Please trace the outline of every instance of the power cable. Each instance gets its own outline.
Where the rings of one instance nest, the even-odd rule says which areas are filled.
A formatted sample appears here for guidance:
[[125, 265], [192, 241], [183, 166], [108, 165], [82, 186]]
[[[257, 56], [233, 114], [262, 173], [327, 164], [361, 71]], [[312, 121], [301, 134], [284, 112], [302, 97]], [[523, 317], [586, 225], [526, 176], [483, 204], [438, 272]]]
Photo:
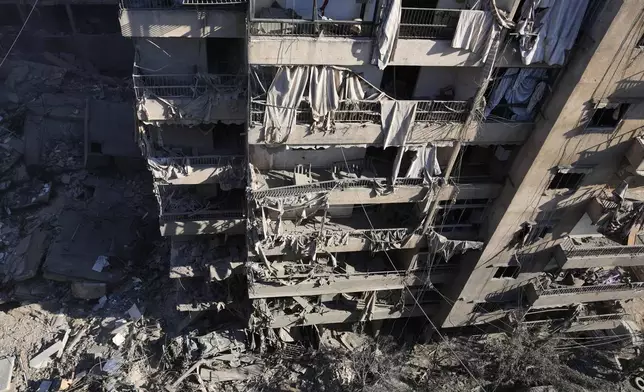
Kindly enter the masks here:
[[[458, 361], [467, 372], [471, 376], [481, 389], [485, 392], [485, 389], [480, 381], [470, 370], [456, 353], [450, 346], [445, 337], [440, 332], [418, 301], [416, 297], [405, 283], [404, 287], [407, 291], [424, 316], [441, 339], [445, 342], [447, 347], [451, 353]], [[361, 207], [372, 230], [375, 230], [371, 220], [364, 206], [364, 204], [360, 203]], [[398, 269], [385, 248], [384, 251], [385, 255], [396, 272]], [[344, 147], [340, 147], [343, 158], [348, 171], [350, 169], [344, 151]]]
[[17, 42], [22, 33], [30, 18], [37, 5], [39, 0], [35, 0], [33, 5], [22, 26], [13, 42], [9, 48], [7, 52], [0, 63], [1, 68], [7, 58], [11, 52], [14, 46]]

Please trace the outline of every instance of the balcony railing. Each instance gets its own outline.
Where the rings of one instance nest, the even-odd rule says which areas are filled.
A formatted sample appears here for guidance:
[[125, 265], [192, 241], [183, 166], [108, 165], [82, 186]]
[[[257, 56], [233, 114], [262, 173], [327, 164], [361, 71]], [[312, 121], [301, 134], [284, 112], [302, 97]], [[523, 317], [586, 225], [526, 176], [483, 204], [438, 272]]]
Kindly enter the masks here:
[[[418, 122], [426, 122], [441, 123], [456, 122], [460, 123], [464, 122], [467, 117], [469, 106], [467, 101], [418, 101], [415, 119]], [[336, 123], [370, 123], [381, 124], [380, 106], [380, 102], [376, 101], [343, 101], [335, 112], [333, 118]], [[296, 124], [312, 124], [313, 121], [312, 112], [308, 102], [303, 101], [300, 105], [296, 113]], [[266, 103], [263, 101], [253, 101], [251, 104], [251, 121], [257, 123], [263, 123], [264, 121]]]
[[454, 35], [461, 11], [456, 9], [442, 9], [412, 8], [402, 7], [401, 19], [398, 36], [405, 39], [434, 39], [445, 40], [452, 39]]
[[[319, 182], [310, 184], [302, 185], [285, 186], [277, 188], [253, 192], [251, 194], [252, 199], [262, 199], [266, 197], [284, 197], [302, 195], [302, 194], [329, 191], [334, 189], [363, 188], [371, 188], [375, 185], [381, 186], [385, 186], [388, 180], [385, 178], [363, 179], [352, 179], [331, 180]], [[394, 186], [422, 186], [425, 180], [421, 178], [397, 178]]]
[[164, 223], [174, 221], [189, 221], [212, 220], [222, 220], [245, 219], [245, 215], [243, 211], [239, 210], [217, 210], [215, 211], [201, 211], [197, 213], [189, 213], [185, 212], [173, 213], [167, 213], [163, 212], [160, 216], [160, 222]]
[[572, 294], [597, 293], [602, 292], [628, 291], [633, 290], [640, 290], [644, 289], [644, 282], [635, 282], [631, 283], [611, 284], [599, 285], [595, 285], [576, 287], [546, 288], [542, 288], [537, 284], [535, 287], [536, 293], [540, 296], [550, 296]]
[[300, 20], [286, 19], [262, 19], [250, 21], [250, 34], [258, 36], [285, 36], [318, 37], [322, 36], [331, 37], [369, 37], [373, 35], [375, 28], [375, 24], [371, 22], [357, 21]]
[[571, 258], [603, 257], [621, 256], [626, 257], [633, 257], [644, 256], [644, 246], [639, 245], [627, 246], [626, 245], [620, 246], [603, 246], [591, 247], [575, 245], [573, 241], [568, 238], [561, 243], [560, 245], [563, 250], [566, 257]]
[[247, 2], [247, 0], [120, 0], [119, 4], [122, 9], [180, 9], [184, 6], [198, 6], [221, 5], [225, 5], [242, 4]]
[[165, 164], [171, 164], [179, 166], [198, 166], [198, 165], [223, 167], [224, 166], [239, 166], [243, 165], [245, 157], [240, 155], [222, 156], [216, 156], [200, 156], [178, 157], [157, 157], [156, 159]]
[[242, 91], [244, 81], [244, 77], [237, 75], [188, 74], [179, 75], [167, 74], [143, 75], [134, 74], [133, 79], [134, 89], [137, 99], [141, 99], [147, 94], [152, 94], [161, 97], [195, 97], [203, 94], [209, 90], [227, 92]]
[[[623, 320], [628, 318], [628, 314], [624, 313], [617, 313], [613, 314], [593, 315], [584, 316], [580, 316], [576, 318], [571, 320], [574, 323], [586, 323], [608, 321], [619, 320]], [[527, 320], [522, 321], [523, 324], [532, 325], [543, 325], [559, 323], [568, 320], [567, 318], [559, 317], [558, 318], [539, 320], [525, 321]]]

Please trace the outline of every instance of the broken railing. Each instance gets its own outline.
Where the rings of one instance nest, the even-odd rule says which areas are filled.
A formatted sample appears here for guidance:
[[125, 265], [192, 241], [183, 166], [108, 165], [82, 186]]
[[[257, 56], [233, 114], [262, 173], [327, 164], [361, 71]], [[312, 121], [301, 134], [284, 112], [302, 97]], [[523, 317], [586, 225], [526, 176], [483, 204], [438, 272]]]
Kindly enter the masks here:
[[119, 4], [121, 9], [158, 9], [162, 8], [167, 9], [177, 9], [188, 8], [186, 6], [197, 6], [220, 5], [225, 5], [242, 4], [247, 2], [247, 0], [120, 0]]
[[[469, 103], [466, 101], [445, 101], [434, 100], [430, 101], [418, 101], [414, 121], [419, 122], [448, 123], [449, 122], [464, 123], [469, 110]], [[380, 101], [345, 101], [341, 102], [339, 108], [333, 112], [333, 121], [337, 123], [368, 123], [381, 124], [381, 116]], [[296, 124], [308, 125], [313, 123], [312, 111], [308, 102], [302, 101], [296, 112]], [[254, 99], [251, 103], [251, 121], [254, 123], [264, 123], [266, 102]]]
[[251, 35], [262, 36], [288, 36], [311, 37], [327, 36], [328, 37], [371, 37], [375, 30], [375, 26], [374, 22], [356, 21], [322, 20], [280, 19], [256, 19], [250, 21], [249, 26]]
[[[251, 197], [256, 200], [268, 197], [282, 197], [295, 196], [310, 193], [315, 193], [329, 191], [336, 189], [361, 188], [372, 188], [375, 186], [385, 187], [389, 180], [385, 178], [375, 178], [371, 179], [346, 179], [325, 181], [302, 185], [285, 186], [271, 189], [251, 192]], [[423, 186], [425, 180], [421, 178], [397, 178], [393, 186]]]
[[211, 211], [201, 211], [193, 213], [187, 212], [167, 213], [163, 211], [160, 215], [160, 220], [162, 223], [176, 221], [196, 221], [219, 220], [238, 220], [245, 219], [245, 213], [241, 210], [215, 210]]
[[159, 74], [149, 75], [133, 74], [133, 81], [134, 89], [137, 100], [143, 98], [146, 94], [150, 94], [161, 97], [194, 97], [202, 95], [209, 90], [225, 92], [244, 91], [244, 77], [239, 75], [205, 74]]
[[457, 9], [438, 9], [418, 8], [402, 7], [398, 37], [405, 39], [428, 39], [451, 40], [454, 36], [458, 22], [461, 10]]
[[194, 156], [172, 157], [156, 157], [154, 158], [165, 164], [180, 166], [204, 166], [215, 167], [238, 166], [242, 166], [246, 158], [242, 155], [228, 155], [224, 156], [218, 155], [209, 155], [207, 156]]
[[626, 313], [615, 313], [613, 314], [591, 315], [585, 316], [581, 316], [574, 318], [570, 318], [560, 317], [549, 319], [540, 320], [522, 321], [522, 324], [533, 325], [553, 324], [558, 323], [565, 322], [566, 320], [570, 320], [576, 323], [587, 323], [620, 320], [625, 320], [630, 316]]
[[551, 296], [573, 294], [595, 293], [602, 292], [628, 291], [633, 290], [640, 290], [644, 289], [644, 282], [634, 282], [630, 283], [610, 284], [584, 286], [578, 287], [543, 288], [538, 284], [535, 285], [535, 291], [540, 296]]
[[610, 246], [601, 246], [591, 247], [583, 245], [576, 245], [571, 238], [566, 238], [560, 245], [567, 258], [607, 257], [615, 256], [630, 257], [644, 256], [644, 246], [638, 245], [629, 246], [625, 245], [621, 246], [620, 245]]

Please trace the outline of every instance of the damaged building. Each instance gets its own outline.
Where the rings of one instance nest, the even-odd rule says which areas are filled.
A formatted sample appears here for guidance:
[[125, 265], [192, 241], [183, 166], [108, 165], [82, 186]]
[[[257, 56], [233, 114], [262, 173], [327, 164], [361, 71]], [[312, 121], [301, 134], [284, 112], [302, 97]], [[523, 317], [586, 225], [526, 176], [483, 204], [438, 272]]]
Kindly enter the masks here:
[[466, 1], [362, 0], [184, 0], [180, 2], [149, 0], [121, 0], [119, 18], [122, 34], [134, 42], [133, 86], [136, 97], [136, 138], [154, 178], [161, 233], [172, 241], [170, 275], [193, 287], [196, 294], [178, 305], [180, 309], [220, 312], [256, 328], [291, 328], [311, 325], [366, 322], [376, 332], [386, 320], [409, 318], [443, 328], [483, 324], [549, 323], [564, 320], [570, 328], [610, 329], [629, 316], [619, 302], [641, 295], [639, 265], [644, 265], [638, 192], [644, 149], [641, 134], [640, 82], [643, 23], [639, 2], [507, 0]]

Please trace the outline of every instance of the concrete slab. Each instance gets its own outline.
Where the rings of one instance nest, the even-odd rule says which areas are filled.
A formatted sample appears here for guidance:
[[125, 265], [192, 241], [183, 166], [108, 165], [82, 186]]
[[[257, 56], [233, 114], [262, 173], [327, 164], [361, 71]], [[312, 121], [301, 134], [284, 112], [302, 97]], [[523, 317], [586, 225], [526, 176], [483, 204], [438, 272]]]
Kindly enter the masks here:
[[[132, 216], [116, 215], [97, 216], [90, 211], [86, 213], [67, 209], [63, 211], [59, 218], [60, 231], [52, 243], [49, 253], [43, 267], [44, 276], [48, 279], [66, 281], [84, 280], [110, 283], [123, 279], [123, 273], [119, 267], [119, 260], [128, 260], [131, 250], [130, 245], [137, 238], [132, 223]], [[102, 255], [107, 256], [111, 266], [99, 272], [92, 269], [97, 258]]]
[[11, 388], [11, 383], [13, 372], [14, 365], [15, 361], [15, 357], [7, 357], [0, 359], [0, 392], [8, 392]]
[[21, 240], [14, 253], [10, 258], [6, 265], [5, 276], [5, 281], [13, 280], [16, 281], [23, 281], [32, 278], [36, 276], [49, 242], [49, 237], [47, 233], [40, 230], [36, 230], [31, 234]]

